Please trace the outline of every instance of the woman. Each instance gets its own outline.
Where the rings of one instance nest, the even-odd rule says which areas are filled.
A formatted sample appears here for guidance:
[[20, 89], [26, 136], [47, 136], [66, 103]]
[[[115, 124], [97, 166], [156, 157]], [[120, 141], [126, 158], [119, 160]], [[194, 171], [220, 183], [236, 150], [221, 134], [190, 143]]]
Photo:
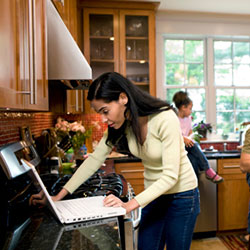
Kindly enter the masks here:
[[128, 202], [123, 202], [112, 194], [104, 198], [104, 206], [122, 206], [129, 212], [139, 207], [143, 207], [139, 233], [138, 249], [163, 249], [166, 243], [168, 250], [183, 249], [189, 249], [191, 242], [196, 219], [199, 212], [199, 192], [197, 186], [197, 179], [186, 153], [177, 116], [168, 104], [143, 92], [120, 74], [112, 72], [103, 74], [91, 84], [87, 97], [95, 111], [101, 115], [104, 122], [108, 124], [108, 128], [94, 152], [84, 162], [60, 192], [52, 199], [59, 200], [72, 192], [98, 169], [111, 151], [113, 146], [127, 146], [131, 153], [141, 159], [145, 169], [144, 174], [145, 190]]

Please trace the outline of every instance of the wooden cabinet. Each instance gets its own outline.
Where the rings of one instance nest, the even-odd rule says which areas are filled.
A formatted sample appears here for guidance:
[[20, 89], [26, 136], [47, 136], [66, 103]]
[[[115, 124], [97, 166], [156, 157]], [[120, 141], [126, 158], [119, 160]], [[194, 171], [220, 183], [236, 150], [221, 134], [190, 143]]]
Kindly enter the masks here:
[[80, 4], [83, 8], [84, 24], [84, 54], [91, 66], [93, 71], [93, 79], [105, 72], [119, 72], [155, 97], [155, 20], [155, 5], [146, 4], [142, 2], [140, 4], [130, 2], [128, 9], [128, 4], [121, 1], [110, 3], [106, 5], [102, 2], [95, 1], [91, 2], [87, 1], [81, 1]]
[[0, 29], [2, 40], [1, 38], [0, 61], [1, 66], [0, 93], [0, 108], [18, 110], [18, 109], [27, 110], [48, 110], [48, 89], [47, 66], [46, 10], [46, 1], [42, 0], [33, 1], [19, 0], [11, 1], [5, 0], [0, 3], [1, 8], [4, 12], [0, 19]]
[[135, 194], [137, 194], [143, 191], [144, 189], [144, 178], [143, 174], [144, 170], [144, 167], [141, 162], [132, 162], [128, 163], [115, 163], [115, 172], [124, 176], [125, 179], [130, 183], [134, 190]]
[[247, 221], [249, 201], [249, 189], [248, 185], [246, 181], [246, 175], [241, 172], [239, 166], [240, 159], [218, 159], [218, 174], [224, 178], [224, 182], [218, 184], [218, 231], [231, 230], [242, 229], [247, 228]]
[[82, 113], [84, 110], [84, 91], [82, 90], [67, 90], [67, 113]]

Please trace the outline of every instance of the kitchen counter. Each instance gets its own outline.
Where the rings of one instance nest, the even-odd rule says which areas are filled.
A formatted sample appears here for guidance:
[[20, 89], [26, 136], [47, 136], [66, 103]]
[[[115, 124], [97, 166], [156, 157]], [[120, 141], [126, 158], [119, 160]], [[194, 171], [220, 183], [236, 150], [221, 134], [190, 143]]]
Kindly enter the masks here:
[[240, 158], [241, 152], [237, 150], [233, 150], [229, 151], [205, 151], [204, 154], [206, 155], [207, 159], [218, 159], [235, 158]]
[[122, 249], [119, 231], [118, 217], [116, 217], [99, 220], [95, 220], [81, 223], [64, 225], [61, 224], [55, 219], [46, 207], [35, 212], [31, 218], [31, 219], [26, 222], [29, 225], [23, 231], [20, 238], [17, 231], [15, 234], [9, 232], [6, 242], [8, 247], [5, 249], [15, 249], [10, 247], [17, 241], [16, 249], [23, 250], [38, 250], [58, 249], [66, 250], [75, 249], [84, 250], [88, 249], [99, 250], [105, 249], [106, 250], [117, 250]]
[[[240, 156], [241, 152], [237, 150], [232, 150], [230, 151], [205, 151], [204, 154], [206, 155], [207, 159], [214, 159], [231, 158], [240, 158]], [[126, 156], [122, 157], [112, 158], [114, 159], [114, 163], [122, 163], [137, 162], [141, 162], [141, 159], [138, 158], [133, 156]]]

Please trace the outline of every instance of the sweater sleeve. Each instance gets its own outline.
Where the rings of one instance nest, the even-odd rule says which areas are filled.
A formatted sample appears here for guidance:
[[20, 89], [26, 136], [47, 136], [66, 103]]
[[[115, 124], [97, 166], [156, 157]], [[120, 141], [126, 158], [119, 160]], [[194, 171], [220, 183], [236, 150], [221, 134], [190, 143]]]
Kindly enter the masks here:
[[65, 185], [64, 187], [68, 192], [72, 193], [84, 182], [98, 170], [104, 162], [111, 151], [112, 149], [111, 147], [107, 146], [105, 142], [107, 138], [107, 132], [105, 132], [103, 137], [100, 141], [95, 150], [92, 154], [90, 154], [88, 158], [82, 163], [78, 169], [70, 179]]
[[146, 189], [135, 197], [138, 203], [143, 207], [155, 199], [169, 190], [175, 185], [178, 180], [180, 165], [181, 151], [184, 146], [179, 121], [177, 117], [174, 112], [170, 112], [162, 112], [158, 114], [157, 121], [153, 128], [158, 136], [161, 142], [162, 158], [162, 172], [161, 177]]

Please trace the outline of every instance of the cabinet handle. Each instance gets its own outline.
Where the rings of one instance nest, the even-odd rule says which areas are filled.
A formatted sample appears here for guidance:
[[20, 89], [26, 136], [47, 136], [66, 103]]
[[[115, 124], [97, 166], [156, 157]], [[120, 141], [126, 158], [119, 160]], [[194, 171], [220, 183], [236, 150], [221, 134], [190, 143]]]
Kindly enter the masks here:
[[[33, 69], [33, 7], [32, 0], [28, 0], [28, 21], [29, 39], [29, 80], [30, 98], [30, 104], [34, 104], [33, 101], [33, 72], [34, 74]], [[27, 92], [26, 90], [25, 92]]]
[[129, 173], [142, 172], [143, 174], [144, 170], [121, 170], [121, 173]]
[[33, 80], [31, 83], [31, 92], [32, 94], [30, 98], [31, 98], [31, 104], [37, 104], [37, 65], [36, 61], [37, 57], [36, 40], [36, 32], [35, 34], [36, 28], [36, 8], [35, 10], [36, 4], [36, 0], [32, 0], [32, 25], [33, 30], [32, 28], [33, 48], [33, 55], [32, 53], [33, 59]]
[[229, 165], [225, 166], [222, 168], [226, 169], [229, 168], [227, 169], [232, 168], [239, 168], [241, 166], [237, 165]]

